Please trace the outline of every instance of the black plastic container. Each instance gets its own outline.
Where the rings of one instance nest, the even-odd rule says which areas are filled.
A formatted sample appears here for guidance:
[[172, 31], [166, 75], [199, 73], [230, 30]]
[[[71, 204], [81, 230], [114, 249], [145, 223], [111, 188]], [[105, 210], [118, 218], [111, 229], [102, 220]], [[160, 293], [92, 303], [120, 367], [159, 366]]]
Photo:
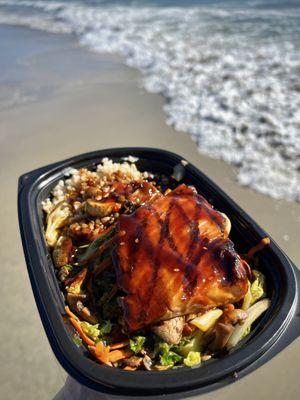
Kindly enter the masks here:
[[[20, 228], [28, 270], [34, 295], [48, 339], [57, 358], [66, 371], [80, 383], [100, 392], [119, 395], [123, 398], [155, 398], [159, 395], [165, 394], [165, 398], [182, 398], [186, 396], [202, 393], [232, 382], [248, 373], [267, 361], [290, 343], [300, 332], [300, 307], [298, 297], [300, 273], [271, 238], [271, 244], [258, 253], [259, 267], [266, 276], [271, 306], [256, 325], [249, 336], [228, 354], [217, 360], [211, 360], [194, 369], [185, 368], [165, 371], [141, 371], [129, 372], [100, 365], [91, 360], [83, 347], [77, 348], [72, 339], [73, 330], [63, 317], [64, 313], [64, 299], [57, 282], [51, 257], [43, 235], [43, 215], [40, 202], [45, 199], [58, 180], [63, 178], [66, 168], [94, 167], [105, 156], [117, 161], [129, 155], [138, 157], [137, 168], [166, 175], [172, 175], [174, 166], [181, 163], [182, 157], [163, 150], [147, 148], [119, 148], [98, 151], [81, 155], [35, 170], [20, 177], [19, 183], [18, 207]], [[189, 164], [184, 167], [185, 174], [182, 181], [195, 186], [200, 194], [204, 196], [219, 210], [227, 214], [232, 224], [231, 236], [239, 252], [245, 252], [268, 235], [235, 203], [217, 186], [194, 166]]]

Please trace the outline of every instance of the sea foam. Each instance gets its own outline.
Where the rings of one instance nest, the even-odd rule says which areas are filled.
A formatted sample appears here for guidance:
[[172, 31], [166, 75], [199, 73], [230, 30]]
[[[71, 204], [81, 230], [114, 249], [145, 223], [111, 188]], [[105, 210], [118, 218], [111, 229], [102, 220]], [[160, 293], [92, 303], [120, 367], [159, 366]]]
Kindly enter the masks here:
[[272, 197], [300, 201], [300, 32], [300, 8], [262, 9], [254, 5], [247, 9], [240, 6], [217, 6], [166, 7], [139, 5], [99, 5], [77, 2], [15, 1], [0, 1], [0, 23], [22, 24], [55, 32], [71, 32], [76, 34], [80, 43], [94, 51], [122, 54], [128, 65], [139, 69], [143, 75], [143, 83], [146, 91], [163, 94], [166, 100], [164, 108], [167, 123], [177, 130], [189, 133], [197, 144], [200, 152], [214, 158], [219, 158], [236, 166], [238, 181]]

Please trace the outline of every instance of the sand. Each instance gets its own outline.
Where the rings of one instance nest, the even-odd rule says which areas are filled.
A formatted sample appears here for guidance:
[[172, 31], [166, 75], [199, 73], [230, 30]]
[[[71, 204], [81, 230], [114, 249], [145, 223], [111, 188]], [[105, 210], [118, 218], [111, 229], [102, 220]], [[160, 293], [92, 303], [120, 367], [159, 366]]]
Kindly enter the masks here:
[[[166, 125], [162, 107], [165, 101], [161, 96], [148, 94], [141, 87], [139, 73], [124, 66], [118, 57], [91, 53], [77, 46], [72, 36], [55, 35], [19, 27], [0, 26], [0, 52], [9, 56], [0, 58], [1, 76], [0, 81], [0, 176], [2, 187], [0, 194], [0, 214], [3, 228], [0, 245], [3, 298], [1, 302], [0, 387], [0, 399], [51, 399], [62, 385], [65, 376], [55, 360], [44, 333], [34, 301], [24, 261], [18, 227], [16, 203], [17, 193], [17, 179], [23, 173], [46, 164], [88, 151], [117, 146], [152, 146], [170, 150], [178, 153], [198, 167], [218, 184], [268, 232], [296, 264], [300, 265], [299, 233], [300, 219], [300, 205], [283, 201], [277, 201], [240, 186], [235, 182], [235, 170], [224, 163], [201, 156], [188, 135], [175, 131]], [[297, 379], [300, 359], [300, 341], [297, 340], [271, 361], [245, 378], [221, 390], [202, 396], [201, 399], [227, 399], [240, 398], [251, 399], [255, 390], [255, 400], [270, 398], [292, 400], [300, 396], [300, 391]]]

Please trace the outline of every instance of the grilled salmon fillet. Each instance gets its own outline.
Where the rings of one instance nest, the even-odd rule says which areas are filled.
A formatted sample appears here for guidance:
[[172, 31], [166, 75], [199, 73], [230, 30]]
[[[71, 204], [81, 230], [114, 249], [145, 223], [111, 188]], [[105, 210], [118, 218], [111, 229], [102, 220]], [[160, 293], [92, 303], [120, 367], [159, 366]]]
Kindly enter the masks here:
[[114, 260], [118, 285], [126, 294], [121, 300], [125, 320], [131, 332], [174, 317], [194, 313], [241, 300], [248, 290], [248, 266], [237, 254], [229, 237], [230, 223], [227, 217], [213, 208], [194, 188], [182, 184], [168, 194], [143, 205], [130, 215], [121, 215], [119, 223], [119, 232]]

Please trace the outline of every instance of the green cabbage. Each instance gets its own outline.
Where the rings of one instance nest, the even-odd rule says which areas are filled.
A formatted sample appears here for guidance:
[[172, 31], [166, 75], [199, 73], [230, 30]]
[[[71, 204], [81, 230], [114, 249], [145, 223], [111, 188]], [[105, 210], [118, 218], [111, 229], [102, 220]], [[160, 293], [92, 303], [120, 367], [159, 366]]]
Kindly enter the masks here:
[[159, 342], [156, 347], [157, 352], [160, 354], [160, 364], [163, 366], [168, 366], [172, 367], [177, 363], [181, 362], [183, 358], [183, 357], [171, 349], [174, 349], [178, 347], [170, 345], [165, 342]]
[[83, 321], [82, 323], [81, 321], [81, 326], [84, 333], [88, 336], [94, 341], [96, 341], [98, 340], [100, 335], [99, 324], [97, 324], [93, 325], [87, 322]]
[[240, 324], [235, 325], [234, 329], [226, 345], [226, 349], [230, 349], [235, 346], [250, 332], [251, 326], [270, 306], [270, 299], [262, 299], [250, 307], [247, 311], [248, 317]]
[[107, 320], [102, 320], [101, 324], [97, 324], [93, 325], [85, 321], [81, 322], [81, 326], [85, 334], [90, 337], [94, 342], [98, 341], [100, 337], [104, 336], [109, 333], [110, 333], [112, 327], [111, 326], [111, 322]]
[[143, 348], [144, 343], [146, 339], [145, 337], [141, 336], [137, 336], [130, 339], [130, 349], [136, 354], [140, 352]]
[[187, 356], [183, 361], [184, 365], [188, 366], [189, 367], [193, 367], [200, 364], [201, 362], [201, 353], [199, 352], [194, 351], [190, 351]]
[[73, 342], [77, 345], [75, 346], [80, 347], [82, 344], [82, 340], [78, 334], [76, 332], [73, 336]]
[[100, 325], [99, 331], [100, 329], [100, 335], [102, 336], [110, 333], [112, 328], [111, 322], [108, 320], [103, 320]]
[[182, 341], [178, 346], [178, 353], [184, 357], [188, 357], [189, 352], [193, 351], [194, 352], [201, 352], [203, 345], [203, 334], [200, 330], [196, 330], [196, 331], [192, 338]]

